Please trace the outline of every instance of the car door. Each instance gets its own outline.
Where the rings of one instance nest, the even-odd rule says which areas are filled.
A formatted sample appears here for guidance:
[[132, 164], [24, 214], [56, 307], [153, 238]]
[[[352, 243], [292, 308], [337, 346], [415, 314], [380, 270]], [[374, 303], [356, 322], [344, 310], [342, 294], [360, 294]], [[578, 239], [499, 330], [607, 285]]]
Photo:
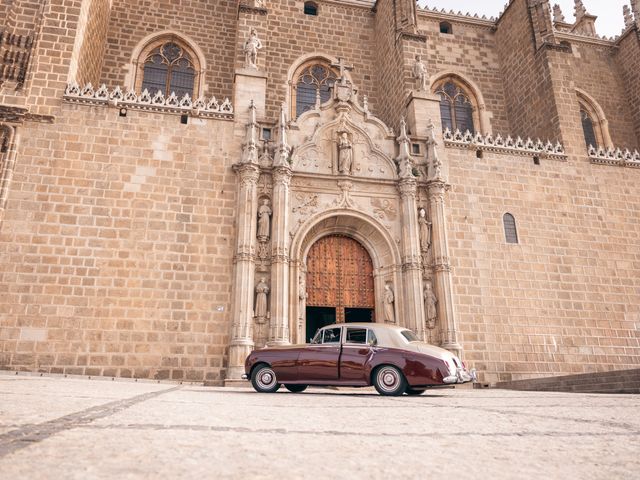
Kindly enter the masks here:
[[363, 327], [352, 327], [346, 326], [344, 336], [342, 354], [340, 360], [340, 380], [357, 384], [368, 384], [369, 382], [367, 367], [375, 351], [371, 343], [373, 333], [370, 329]]
[[298, 374], [299, 382], [303, 382], [311, 384], [317, 382], [321, 384], [338, 380], [338, 371], [341, 345], [342, 327], [327, 327], [321, 331], [320, 343], [308, 345], [298, 358]]

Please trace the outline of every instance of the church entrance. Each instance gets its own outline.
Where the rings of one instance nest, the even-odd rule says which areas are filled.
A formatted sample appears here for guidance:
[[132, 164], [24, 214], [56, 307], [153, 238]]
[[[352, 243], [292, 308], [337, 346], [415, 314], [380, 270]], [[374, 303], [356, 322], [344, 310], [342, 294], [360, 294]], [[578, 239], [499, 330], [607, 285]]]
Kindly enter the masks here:
[[373, 263], [366, 249], [358, 242], [352, 238], [340, 235], [331, 235], [318, 240], [310, 249], [307, 259], [307, 271], [306, 284], [307, 288], [306, 337], [307, 342], [313, 337], [319, 328], [332, 323], [375, 322], [375, 299], [373, 275]]

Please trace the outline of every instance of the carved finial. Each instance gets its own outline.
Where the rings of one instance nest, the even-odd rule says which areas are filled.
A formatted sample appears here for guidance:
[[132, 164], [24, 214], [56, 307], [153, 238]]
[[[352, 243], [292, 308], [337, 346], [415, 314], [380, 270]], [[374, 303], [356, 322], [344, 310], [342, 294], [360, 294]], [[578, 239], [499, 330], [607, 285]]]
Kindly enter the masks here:
[[632, 11], [636, 22], [640, 22], [640, 0], [631, 0], [630, 2]]
[[564, 15], [560, 6], [560, 5], [556, 4], [553, 6], [553, 10], [554, 22], [557, 23], [566, 23], [566, 19]]
[[625, 28], [629, 28], [633, 26], [634, 22], [634, 17], [631, 10], [629, 6], [625, 5], [623, 7], [623, 11], [625, 26]]
[[250, 114], [249, 122], [247, 125], [247, 131], [246, 142], [244, 146], [242, 163], [258, 163], [258, 126], [256, 116], [256, 106], [253, 98], [250, 102], [249, 110]]
[[280, 117], [278, 127], [278, 144], [274, 161], [274, 166], [281, 166], [289, 164], [290, 147], [288, 146], [287, 135], [287, 124], [286, 119], [285, 104], [282, 102]]
[[399, 154], [396, 160], [399, 165], [399, 176], [402, 178], [413, 178], [413, 163], [410, 152], [410, 140], [407, 134], [407, 127], [404, 115], [400, 122], [400, 134], [397, 140], [399, 144]]
[[579, 21], [583, 16], [587, 14], [587, 11], [582, 1], [583, 0], [574, 0], [575, 2], [575, 11], [574, 13], [577, 21]]

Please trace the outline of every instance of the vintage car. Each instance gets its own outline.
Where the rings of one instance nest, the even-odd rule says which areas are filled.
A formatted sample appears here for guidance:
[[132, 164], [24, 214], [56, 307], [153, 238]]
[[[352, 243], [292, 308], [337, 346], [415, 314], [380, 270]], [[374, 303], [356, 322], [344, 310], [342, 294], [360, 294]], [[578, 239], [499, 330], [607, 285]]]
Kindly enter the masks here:
[[309, 386], [335, 386], [364, 387], [373, 385], [380, 394], [389, 396], [422, 394], [428, 388], [469, 382], [475, 379], [475, 372], [470, 373], [459, 359], [449, 351], [421, 342], [413, 332], [407, 328], [373, 323], [332, 324], [317, 331], [310, 344], [274, 347], [255, 350], [246, 358], [244, 379], [250, 381], [257, 392], [271, 393], [277, 391], [282, 384], [290, 391], [296, 393], [304, 391]]

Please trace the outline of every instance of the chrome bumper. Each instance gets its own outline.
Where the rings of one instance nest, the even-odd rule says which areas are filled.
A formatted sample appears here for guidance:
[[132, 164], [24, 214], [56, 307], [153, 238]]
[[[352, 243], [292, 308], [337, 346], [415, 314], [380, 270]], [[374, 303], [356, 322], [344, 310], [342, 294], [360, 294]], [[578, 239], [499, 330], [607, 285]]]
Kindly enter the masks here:
[[462, 368], [458, 368], [456, 374], [445, 377], [442, 381], [446, 384], [458, 384], [467, 383], [472, 381], [476, 382], [476, 374], [475, 369], [469, 372]]

